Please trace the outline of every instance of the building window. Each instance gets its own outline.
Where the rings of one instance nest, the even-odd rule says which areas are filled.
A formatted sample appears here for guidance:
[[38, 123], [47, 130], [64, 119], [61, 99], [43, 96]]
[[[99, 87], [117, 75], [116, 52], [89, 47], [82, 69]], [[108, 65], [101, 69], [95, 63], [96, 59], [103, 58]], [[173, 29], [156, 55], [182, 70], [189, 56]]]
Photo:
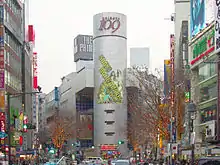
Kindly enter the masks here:
[[[217, 75], [217, 70], [216, 66], [217, 67], [215, 63], [206, 63], [202, 65], [199, 67], [199, 80], [200, 82], [205, 80], [215, 75], [216, 73]], [[214, 58], [212, 59], [210, 59], [210, 61], [214, 61], [216, 59]]]
[[217, 105], [217, 104], [213, 105], [212, 105], [208, 107], [204, 108], [200, 110], [201, 112], [201, 123], [204, 123], [212, 120], [216, 120]]
[[216, 83], [208, 84], [208, 83], [204, 85], [202, 85], [204, 86], [200, 88], [200, 102], [208, 101], [209, 100], [217, 97], [217, 83], [215, 82]]
[[115, 121], [106, 121], [104, 122], [108, 125], [111, 125], [115, 123]]
[[110, 109], [112, 110], [109, 109], [107, 110], [103, 110], [108, 114], [109, 113], [113, 113], [115, 110]]
[[105, 135], [108, 136], [112, 136], [116, 133], [114, 132], [105, 132]]

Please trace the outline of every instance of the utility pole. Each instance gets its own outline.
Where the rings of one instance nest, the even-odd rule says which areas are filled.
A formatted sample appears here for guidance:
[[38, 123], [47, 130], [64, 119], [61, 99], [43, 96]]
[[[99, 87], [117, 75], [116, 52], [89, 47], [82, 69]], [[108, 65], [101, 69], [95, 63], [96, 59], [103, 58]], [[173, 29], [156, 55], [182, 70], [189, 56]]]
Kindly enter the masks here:
[[10, 162], [12, 161], [11, 158], [11, 124], [10, 115], [11, 117], [10, 108], [10, 99], [12, 98], [21, 96], [29, 94], [32, 95], [32, 94], [41, 93], [41, 88], [42, 87], [38, 86], [38, 92], [28, 92], [14, 93], [12, 94], [8, 92], [6, 95], [7, 95], [7, 107], [8, 105], [7, 112], [7, 125], [8, 141], [8, 160], [9, 164], [13, 164]]
[[10, 95], [8, 92], [7, 97], [7, 104], [8, 108], [7, 115], [7, 120], [8, 124], [7, 122], [8, 129], [7, 127], [8, 133], [7, 131], [8, 135], [8, 161], [10, 165], [11, 163], [11, 128], [10, 115], [11, 117], [10, 108]]

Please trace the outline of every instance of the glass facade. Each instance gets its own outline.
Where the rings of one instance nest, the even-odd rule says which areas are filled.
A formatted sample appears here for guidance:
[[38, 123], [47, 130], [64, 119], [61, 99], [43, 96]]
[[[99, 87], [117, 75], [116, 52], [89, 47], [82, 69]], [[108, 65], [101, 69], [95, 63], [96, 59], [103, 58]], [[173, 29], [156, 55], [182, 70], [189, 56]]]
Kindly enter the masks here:
[[213, 99], [217, 97], [217, 77], [214, 77], [205, 82], [199, 85], [200, 93], [200, 103], [203, 102], [207, 101], [211, 99]]
[[13, 34], [6, 29], [5, 30], [5, 63], [6, 67], [5, 74], [5, 83], [9, 86], [18, 91], [21, 91], [21, 61], [22, 47], [13, 35]]
[[[199, 106], [201, 118], [201, 123], [205, 123], [212, 120], [216, 120], [217, 106], [217, 99], [218, 95], [217, 91], [217, 67], [216, 63], [202, 63], [199, 67]], [[215, 55], [208, 60], [209, 62], [214, 61], [215, 61], [216, 57]]]
[[217, 97], [215, 100], [211, 101], [208, 103], [201, 105], [200, 106], [201, 119], [201, 123], [204, 123], [212, 120], [216, 120], [217, 104]]
[[[215, 63], [204, 63], [206, 64], [201, 64], [201, 66], [199, 66], [199, 82], [203, 81], [217, 74], [217, 67]], [[214, 61], [215, 59], [216, 58], [212, 58], [208, 61]]]

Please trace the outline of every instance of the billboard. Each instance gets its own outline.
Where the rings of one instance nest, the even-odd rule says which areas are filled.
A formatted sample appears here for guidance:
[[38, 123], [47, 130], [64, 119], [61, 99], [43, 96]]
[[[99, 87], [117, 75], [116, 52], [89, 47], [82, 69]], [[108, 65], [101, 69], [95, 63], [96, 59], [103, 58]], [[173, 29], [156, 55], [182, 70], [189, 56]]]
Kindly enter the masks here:
[[220, 1], [216, 1], [215, 6], [215, 20], [216, 24], [215, 25], [215, 39], [216, 47], [216, 51], [219, 52], [220, 48]]
[[35, 34], [33, 25], [28, 25], [28, 41], [31, 42], [35, 42]]
[[192, 39], [195, 36], [202, 30], [206, 27], [206, 24], [210, 24], [214, 19], [214, 6], [215, 0], [191, 0], [190, 3], [190, 35]]
[[174, 97], [175, 93], [174, 89], [175, 83], [175, 77], [174, 73], [175, 75], [174, 71], [175, 71], [174, 64], [174, 60], [175, 56], [174, 58], [175, 53], [174, 55], [175, 45], [175, 38], [173, 34], [171, 34], [170, 37], [170, 61], [171, 77], [171, 105], [174, 106], [175, 98], [174, 99], [175, 95]]
[[80, 123], [80, 127], [79, 125], [81, 131], [79, 133], [79, 138], [82, 139], [92, 139], [93, 137], [93, 131], [92, 127], [93, 123], [93, 116], [90, 114], [80, 114], [79, 119]]
[[[171, 34], [170, 37], [170, 61], [171, 77], [171, 87], [170, 98], [171, 106], [171, 110], [173, 114], [171, 115], [175, 116], [174, 112], [175, 110], [175, 104], [174, 106], [175, 102], [175, 68], [174, 63], [175, 53], [174, 49], [175, 51], [175, 38], [174, 34]], [[176, 128], [174, 126], [176, 121], [175, 120], [171, 123], [172, 125], [172, 136], [170, 140], [173, 142], [176, 141]]]
[[190, 9], [191, 14], [190, 15], [190, 25], [191, 33], [191, 37], [194, 37], [200, 30], [204, 29], [206, 25], [205, 18], [205, 0], [191, 0]]
[[37, 54], [35, 51], [33, 54], [33, 88], [36, 89], [38, 88], [38, 67], [37, 58]]
[[93, 60], [93, 36], [91, 35], [78, 35], [74, 40], [74, 62], [78, 61], [79, 60]]
[[4, 90], [5, 88], [5, 63], [4, 48], [4, 27], [2, 26], [0, 26], [0, 90]]
[[190, 62], [191, 65], [193, 65], [197, 62], [202, 59], [206, 56], [207, 56], [212, 52], [215, 50], [215, 29], [213, 25], [209, 30], [208, 30], [199, 38], [191, 45], [191, 52], [192, 58]]
[[122, 72], [120, 69], [114, 70], [113, 70], [111, 66], [104, 56], [105, 55], [100, 55], [99, 58], [102, 67], [100, 67], [99, 71], [102, 78], [102, 83], [101, 81], [100, 87], [98, 92], [97, 101], [98, 104], [111, 103], [122, 103], [123, 91], [123, 81]]
[[166, 99], [165, 99], [166, 101], [168, 96], [169, 97], [170, 90], [171, 84], [171, 73], [170, 60], [168, 59], [166, 60], [164, 60], [164, 94]]

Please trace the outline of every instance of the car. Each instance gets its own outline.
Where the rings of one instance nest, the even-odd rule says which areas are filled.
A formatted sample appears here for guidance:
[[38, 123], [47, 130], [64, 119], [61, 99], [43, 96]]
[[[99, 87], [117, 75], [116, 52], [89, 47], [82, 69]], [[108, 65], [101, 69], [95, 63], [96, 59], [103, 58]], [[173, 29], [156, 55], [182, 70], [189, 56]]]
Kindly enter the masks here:
[[120, 159], [114, 162], [116, 163], [113, 165], [130, 165], [130, 163], [131, 165], [130, 160], [126, 159]]
[[198, 160], [198, 165], [219, 165], [220, 163], [220, 157], [203, 157]]
[[116, 160], [111, 160], [111, 165], [116, 165], [114, 164], [118, 161]]

